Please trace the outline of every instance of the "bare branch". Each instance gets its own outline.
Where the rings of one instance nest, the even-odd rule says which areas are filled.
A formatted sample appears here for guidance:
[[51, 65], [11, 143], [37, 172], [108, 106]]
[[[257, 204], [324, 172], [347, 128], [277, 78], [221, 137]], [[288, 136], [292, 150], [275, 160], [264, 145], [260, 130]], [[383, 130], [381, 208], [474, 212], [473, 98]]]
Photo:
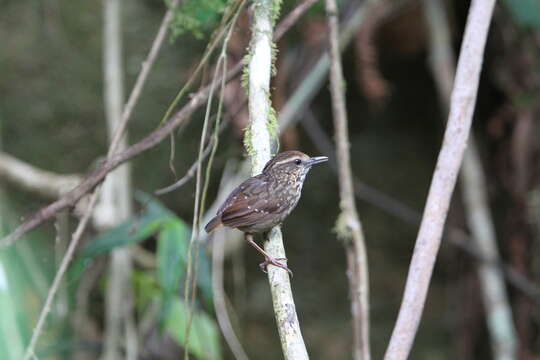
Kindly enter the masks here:
[[343, 239], [347, 255], [349, 286], [350, 291], [353, 335], [353, 355], [355, 360], [367, 360], [371, 359], [369, 339], [369, 277], [363, 229], [356, 209], [351, 166], [350, 162], [348, 124], [345, 98], [344, 94], [345, 89], [339, 44], [338, 8], [335, 0], [326, 0], [326, 10], [328, 21], [330, 49], [330, 88], [332, 99], [332, 106], [333, 112], [340, 193], [340, 206], [341, 210], [336, 227], [339, 236]]
[[[113, 250], [110, 257], [109, 271], [106, 294], [104, 344], [101, 356], [101, 360], [112, 360], [120, 358], [121, 351], [125, 344], [126, 360], [133, 360], [137, 358], [138, 342], [132, 327], [133, 309], [133, 293], [130, 280], [132, 271], [132, 261], [129, 249], [125, 247], [120, 247]], [[120, 124], [126, 127], [127, 119], [123, 121], [122, 114], [124, 97], [121, 24], [122, 0], [103, 0], [103, 60], [105, 116], [107, 124], [108, 136], [112, 140], [109, 152], [115, 151], [114, 145], [119, 152], [127, 148], [127, 132], [119, 128]], [[103, 230], [116, 226], [125, 221], [131, 216], [132, 210], [130, 165], [126, 163], [119, 167], [106, 178], [103, 184], [94, 213], [94, 222], [98, 229]]]
[[[488, 329], [490, 333], [493, 357], [499, 360], [516, 359], [516, 334], [513, 322], [511, 307], [506, 293], [503, 268], [491, 264], [500, 262], [495, 234], [495, 230], [488, 203], [487, 186], [476, 144], [474, 134], [470, 134], [469, 147], [465, 154], [461, 171], [462, 197], [472, 238], [481, 257], [487, 261], [478, 262], [478, 270], [487, 320]], [[443, 108], [448, 111], [452, 85], [452, 80], [455, 74], [455, 62], [451, 46], [450, 32], [444, 3], [440, 0], [424, 0], [425, 13], [430, 32], [430, 62]]]
[[[100, 167], [85, 178], [81, 184], [60, 199], [44, 207], [37, 212], [31, 215], [9, 235], [0, 240], [0, 248], [8, 246], [17, 240], [26, 233], [53, 217], [57, 212], [75, 205], [83, 196], [91, 191], [104, 179], [107, 174], [121, 164], [156, 146], [185, 121], [200, 107], [205, 103], [209, 93], [209, 86], [206, 86], [191, 96], [187, 104], [160, 127], [138, 142], [128, 148], [124, 151], [109, 157]], [[227, 72], [226, 79], [227, 82], [236, 77], [240, 72], [242, 68], [243, 62], [239, 61], [232, 69]], [[274, 37], [275, 41], [279, 40], [279, 37]], [[282, 25], [279, 25], [276, 31], [280, 29]], [[125, 128], [120, 124], [119, 129]], [[220, 77], [217, 82], [221, 81]], [[287, 21], [287, 17], [283, 22]]]
[[[85, 228], [91, 217], [92, 211], [87, 211], [84, 215], [79, 224], [68, 247], [53, 281], [53, 283], [50, 289], [36, 325], [33, 331], [31, 339], [25, 353], [23, 360], [29, 360], [35, 357], [34, 350], [40, 335], [41, 335], [46, 318], [51, 309], [52, 303], [71, 259], [81, 238]], [[97, 198], [97, 192], [91, 195], [88, 208], [92, 209], [95, 205]]]
[[176, 8], [180, 0], [172, 0], [170, 6], [163, 19], [156, 36], [152, 44], [150, 51], [142, 65], [142, 69], [137, 78], [134, 86], [129, 97], [128, 101], [123, 110], [122, 118], [112, 139], [108, 154], [109, 156], [118, 150], [116, 148], [125, 132], [129, 120], [133, 110], [141, 94], [149, 73], [154, 64], [160, 50], [173, 17], [175, 8]]
[[287, 16], [279, 25], [276, 29], [274, 33], [274, 37], [276, 40], [281, 38], [299, 19], [311, 6], [317, 2], [317, 0], [302, 0]]
[[385, 356], [385, 360], [400, 360], [408, 357], [419, 325], [434, 265], [438, 251], [451, 197], [466, 147], [475, 106], [479, 80], [486, 40], [495, 2], [494, 0], [473, 0], [471, 5], [461, 49], [452, 96], [450, 113], [442, 146], [433, 177], [423, 217], [410, 266], [404, 295], [398, 318]]
[[43, 170], [22, 161], [5, 153], [0, 152], [0, 178], [4, 179], [22, 188], [46, 197], [55, 199], [73, 188], [81, 182], [82, 178], [79, 174], [60, 175], [49, 171]]

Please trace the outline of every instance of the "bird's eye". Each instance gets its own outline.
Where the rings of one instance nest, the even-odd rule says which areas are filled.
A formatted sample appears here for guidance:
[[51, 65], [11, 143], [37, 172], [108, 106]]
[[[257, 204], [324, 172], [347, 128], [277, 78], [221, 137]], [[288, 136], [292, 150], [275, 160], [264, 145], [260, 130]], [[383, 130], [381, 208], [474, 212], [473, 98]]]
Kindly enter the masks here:
[[299, 165], [303, 162], [302, 161], [301, 159], [297, 159], [293, 162], [297, 165]]

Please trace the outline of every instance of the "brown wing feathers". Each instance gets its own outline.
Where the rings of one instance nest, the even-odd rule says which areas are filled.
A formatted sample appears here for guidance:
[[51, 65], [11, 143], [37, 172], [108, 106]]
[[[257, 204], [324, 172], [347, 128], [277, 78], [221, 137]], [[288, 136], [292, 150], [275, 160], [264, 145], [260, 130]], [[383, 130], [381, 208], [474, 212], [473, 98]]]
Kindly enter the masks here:
[[210, 233], [220, 226], [222, 223], [220, 217], [221, 216], [215, 216], [205, 227], [205, 231], [208, 233]]
[[[271, 208], [276, 206], [272, 201], [262, 201], [258, 195], [265, 187], [260, 185], [265, 180], [257, 176], [247, 180], [235, 189], [226, 200], [218, 211], [217, 215], [206, 225], [205, 230], [211, 232], [222, 224], [229, 227], [239, 227], [253, 225], [266, 216], [271, 212]], [[269, 197], [263, 197], [266, 199]]]

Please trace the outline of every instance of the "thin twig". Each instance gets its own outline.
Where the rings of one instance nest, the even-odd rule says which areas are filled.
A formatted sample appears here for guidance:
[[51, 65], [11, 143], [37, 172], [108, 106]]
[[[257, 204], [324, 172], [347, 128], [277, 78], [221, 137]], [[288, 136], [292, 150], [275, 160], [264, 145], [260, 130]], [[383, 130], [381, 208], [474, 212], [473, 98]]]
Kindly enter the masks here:
[[289, 12], [287, 16], [280, 24], [276, 29], [274, 33], [274, 38], [281, 38], [299, 19], [311, 6], [315, 4], [319, 0], [302, 0], [293, 10]]
[[494, 0], [473, 0], [471, 5], [461, 49], [452, 95], [450, 112], [442, 146], [435, 170], [409, 270], [404, 296], [396, 324], [385, 356], [386, 360], [403, 360], [408, 357], [419, 325], [434, 265], [439, 248], [451, 197], [466, 147], [475, 105], [486, 40], [495, 2]]
[[[481, 256], [488, 261], [478, 262], [478, 273], [481, 287], [494, 360], [511, 360], [516, 358], [516, 333], [513, 322], [511, 307], [506, 293], [503, 268], [496, 266], [491, 266], [490, 263], [500, 263], [493, 221], [489, 210], [486, 181], [476, 144], [474, 134], [470, 135], [469, 146], [464, 156], [460, 180], [461, 184], [463, 201], [472, 238]], [[450, 33], [444, 2], [440, 0], [424, 0], [424, 9], [430, 35], [430, 63], [445, 114], [448, 112], [452, 86], [452, 80], [455, 74], [455, 61], [452, 51]]]
[[347, 269], [351, 302], [353, 337], [353, 355], [355, 360], [367, 360], [371, 359], [369, 339], [369, 277], [364, 235], [361, 222], [356, 209], [349, 149], [348, 123], [345, 96], [345, 86], [341, 61], [339, 41], [338, 8], [335, 0], [326, 0], [326, 9], [329, 33], [330, 53], [330, 86], [335, 133], [336, 149], [338, 164], [338, 175], [340, 191], [340, 206], [341, 210], [336, 227], [339, 236], [343, 239], [347, 255]]
[[[271, 156], [271, 138], [267, 122], [271, 110], [270, 97], [270, 82], [272, 67], [272, 47], [273, 17], [279, 9], [274, 9], [280, 3], [270, 0], [255, 0], [254, 7], [251, 35], [249, 61], [247, 65], [248, 75], [248, 83], [249, 131], [246, 135], [245, 142], [251, 150], [252, 175], [259, 174]], [[281, 342], [283, 354], [286, 360], [303, 360], [308, 359], [307, 351], [303, 340], [294, 302], [290, 281], [287, 271], [274, 266], [268, 266], [268, 276], [276, 321]], [[264, 247], [266, 252], [274, 258], [286, 258], [281, 231], [279, 227], [274, 227], [268, 234]]]
[[[196, 174], [196, 182], [195, 199], [193, 220], [191, 237], [188, 250], [188, 254], [186, 283], [184, 293], [184, 299], [190, 310], [187, 325], [185, 331], [184, 358], [188, 360], [188, 346], [191, 327], [193, 316], [193, 308], [196, 296], [196, 283], [198, 267], [198, 259], [199, 241], [197, 241], [200, 225], [204, 211], [206, 194], [208, 187], [210, 171], [212, 165], [212, 161], [218, 144], [218, 137], [223, 100], [223, 92], [225, 88], [225, 77], [227, 70], [227, 48], [234, 28], [239, 15], [244, 7], [246, 0], [241, 0], [237, 8], [230, 21], [224, 29], [228, 29], [225, 37], [223, 41], [221, 52], [216, 65], [214, 74], [210, 89], [200, 141]], [[206, 172], [206, 177], [204, 185], [202, 181], [202, 165], [205, 142], [210, 121], [210, 114], [212, 110], [213, 94], [216, 87], [218, 78], [221, 82], [221, 93], [218, 105], [212, 149]], [[219, 77], [220, 70], [222, 75]]]
[[[105, 317], [104, 344], [101, 356], [101, 360], [112, 360], [119, 359], [123, 345], [126, 350], [126, 360], [136, 360], [138, 349], [138, 341], [133, 331], [123, 331], [131, 327], [126, 326], [132, 316], [133, 293], [130, 280], [132, 271], [132, 261], [130, 251], [127, 247], [121, 247], [111, 250], [107, 286], [105, 297]], [[121, 20], [122, 4], [121, 0], [103, 0], [103, 66], [104, 86], [103, 91], [108, 138], [112, 139], [120, 132], [116, 130], [122, 121], [124, 98], [122, 47], [122, 33]], [[106, 178], [101, 189], [98, 202], [94, 211], [94, 224], [98, 230], [102, 231], [114, 227], [127, 220], [132, 213], [130, 164], [126, 163], [119, 167]], [[122, 136], [118, 136], [117, 151], [123, 151], [127, 146], [127, 132]]]
[[[54, 298], [69, 264], [73, 256], [74, 252], [91, 217], [93, 211], [86, 211], [77, 228], [63, 258], [49, 291], [36, 325], [33, 331], [31, 339], [28, 346], [27, 346], [23, 360], [28, 360], [35, 357], [35, 347], [43, 329], [47, 315], [49, 314]], [[92, 209], [94, 207], [97, 200], [97, 192], [94, 192], [92, 195], [88, 205], [88, 209]]]
[[[54, 217], [57, 212], [73, 206], [85, 195], [91, 191], [104, 179], [107, 174], [121, 164], [156, 146], [178, 127], [186, 121], [199, 107], [203, 105], [208, 97], [209, 89], [208, 85], [191, 96], [189, 101], [165, 123], [138, 142], [129, 147], [124, 151], [116, 154], [107, 159], [100, 167], [85, 178], [81, 184], [60, 199], [44, 207], [37, 212], [31, 215], [10, 234], [0, 240], [0, 248], [8, 246], [22, 237], [24, 234], [40, 225], [44, 222]], [[232, 69], [227, 72], [226, 77], [227, 82], [236, 77], [241, 71], [243, 65], [243, 61], [239, 61]], [[119, 129], [125, 128], [124, 124], [120, 124]], [[275, 36], [273, 40], [278, 41], [279, 37]], [[282, 21], [287, 22], [288, 17]], [[277, 29], [281, 29], [281, 24]]]
[[[160, 196], [178, 189], [184, 185], [190, 180], [192, 179], [196, 172], [196, 170], [199, 165], [199, 161], [197, 158], [189, 168], [185, 175], [181, 178], [176, 181], [172, 184], [166, 187], [159, 189], [154, 192], [155, 195]], [[214, 139], [211, 139], [204, 150], [202, 155], [202, 161], [206, 160], [213, 148], [214, 143]], [[225, 120], [221, 125], [219, 131], [223, 131], [229, 123]]]
[[[168, 9], [162, 21], [157, 34], [152, 44], [149, 54], [142, 64], [142, 68], [137, 78], [134, 86], [127, 103], [126, 104], [122, 116], [122, 120], [118, 126], [117, 130], [111, 142], [112, 144], [116, 144], [123, 135], [134, 108], [138, 101], [147, 78], [160, 50], [174, 15], [174, 11], [180, 0], [172, 0]], [[111, 147], [109, 151], [109, 155], [116, 151]]]

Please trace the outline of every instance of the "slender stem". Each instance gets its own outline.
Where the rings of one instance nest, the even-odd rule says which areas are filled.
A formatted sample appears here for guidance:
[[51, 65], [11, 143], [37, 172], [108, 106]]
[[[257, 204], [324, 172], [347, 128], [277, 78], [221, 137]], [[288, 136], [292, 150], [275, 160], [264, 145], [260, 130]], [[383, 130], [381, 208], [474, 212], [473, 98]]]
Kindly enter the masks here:
[[353, 328], [353, 355], [356, 360], [370, 360], [369, 327], [369, 280], [366, 249], [362, 225], [357, 212], [355, 202], [352, 171], [350, 163], [348, 125], [345, 97], [345, 86], [341, 61], [339, 41], [338, 8], [335, 0], [326, 0], [326, 10], [328, 22], [330, 49], [330, 85], [334, 123], [340, 194], [340, 203], [341, 213], [337, 223], [338, 234], [343, 238], [347, 255], [349, 282]]
[[[35, 357], [35, 347], [43, 329], [47, 315], [49, 314], [55, 296], [60, 286], [61, 282], [76, 248], [81, 238], [85, 228], [91, 217], [93, 211], [86, 211], [77, 228], [68, 247], [53, 281], [53, 283], [48, 293], [45, 303], [39, 316], [38, 321], [33, 331], [31, 339], [28, 346], [27, 346], [23, 360], [29, 360]], [[88, 209], [92, 209], [94, 207], [97, 200], [97, 192], [93, 193], [89, 202]]]
[[449, 116], [441, 150], [437, 162], [409, 270], [405, 291], [397, 321], [385, 356], [385, 360], [399, 360], [408, 358], [420, 322], [434, 265], [439, 248], [450, 201], [467, 143], [475, 105], [486, 40], [495, 2], [494, 0], [472, 0], [459, 58], [452, 96]]
[[170, 24], [173, 18], [175, 9], [180, 1], [178, 0], [172, 0], [170, 6], [165, 15], [160, 26], [147, 57], [142, 64], [142, 68], [137, 78], [134, 86], [131, 92], [127, 103], [124, 108], [121, 121], [117, 126], [117, 130], [112, 138], [108, 153], [109, 158], [114, 153], [115, 153], [131, 117], [132, 112], [139, 99], [149, 74], [153, 66], [161, 48], [168, 30]]
[[311, 6], [315, 4], [319, 0], [302, 0], [287, 16], [279, 25], [274, 32], [274, 38], [281, 38], [298, 20]]
[[[198, 265], [198, 256], [193, 257], [193, 252], [198, 255], [199, 244], [198, 237], [200, 225], [204, 209], [212, 158], [218, 143], [219, 120], [221, 116], [223, 93], [227, 68], [226, 67], [227, 47], [238, 16], [242, 10], [246, 0], [242, 0], [239, 5], [229, 24], [222, 29], [227, 33], [223, 42], [222, 49], [216, 65], [212, 82], [210, 88], [202, 131], [201, 134], [196, 172], [196, 182], [195, 199], [192, 232], [188, 250], [188, 256], [186, 282], [184, 294], [184, 300], [191, 310], [194, 305], [196, 290], [196, 281]], [[219, 79], [221, 82], [221, 94], [219, 102], [214, 134], [213, 148], [207, 170], [206, 182], [202, 184], [202, 164], [204, 153], [205, 141], [210, 120], [210, 114], [212, 109], [213, 95]], [[188, 347], [189, 337], [191, 330], [193, 311], [190, 311], [186, 328], [184, 358], [188, 359]], [[191, 301], [187, 300], [191, 291]], [[221, 69], [222, 73], [221, 78], [218, 75]]]
[[[133, 295], [130, 283], [132, 268], [132, 261], [129, 249], [125, 246], [113, 250], [110, 257], [109, 272], [106, 294], [104, 344], [101, 360], [112, 360], [120, 358], [122, 348], [126, 348], [126, 360], [134, 360], [137, 356], [137, 341], [132, 332], [124, 332], [125, 326], [133, 316], [131, 304]], [[103, 59], [105, 115], [109, 139], [113, 140], [116, 135], [117, 140], [116, 150], [123, 151], [127, 146], [127, 131], [120, 136], [121, 131], [117, 131], [118, 127], [122, 122], [122, 116], [124, 97], [121, 24], [122, 14], [122, 0], [103, 0], [103, 7]], [[108, 176], [103, 184], [94, 213], [94, 223], [97, 229], [102, 231], [118, 225], [128, 219], [132, 213], [130, 164], [123, 164]]]

